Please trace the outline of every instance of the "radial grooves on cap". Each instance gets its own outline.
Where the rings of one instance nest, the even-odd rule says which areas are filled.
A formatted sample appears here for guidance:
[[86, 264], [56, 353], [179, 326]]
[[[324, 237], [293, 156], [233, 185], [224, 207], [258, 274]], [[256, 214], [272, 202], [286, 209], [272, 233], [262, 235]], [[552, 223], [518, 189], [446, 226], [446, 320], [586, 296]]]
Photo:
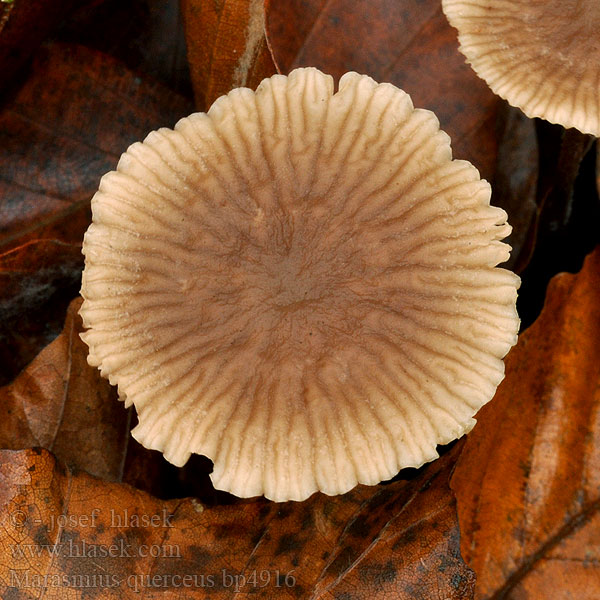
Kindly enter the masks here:
[[450, 22], [459, 32], [460, 49], [477, 74], [486, 81], [492, 90], [531, 117], [539, 117], [566, 127], [574, 127], [585, 133], [600, 137], [600, 45], [597, 40], [600, 29], [600, 3], [596, 0], [548, 0], [544, 2], [534, 2], [530, 0], [509, 0], [502, 2], [491, 0], [442, 0], [443, 9]]
[[514, 307], [519, 278], [495, 265], [508, 256], [508, 246], [499, 241], [510, 232], [504, 212], [489, 205], [490, 187], [469, 163], [452, 160], [449, 139], [432, 113], [414, 108], [405, 92], [356, 74], [345, 75], [335, 95], [331, 78], [312, 68], [264, 80], [256, 91], [238, 90], [218, 100], [206, 115], [195, 114], [132, 145], [119, 162], [117, 171], [105, 176], [92, 202], [94, 222], [85, 236], [82, 316], [88, 331], [81, 336], [90, 347], [90, 360], [136, 406], [140, 422], [132, 433], [144, 446], [159, 450], [174, 464], [183, 465], [192, 453], [204, 454], [214, 461], [214, 486], [244, 496], [263, 494], [275, 500], [302, 500], [318, 489], [328, 494], [343, 493], [358, 483], [373, 484], [407, 466], [416, 467], [437, 456], [436, 447], [470, 430], [476, 410], [490, 399], [503, 375], [502, 357], [515, 341], [519, 321]]

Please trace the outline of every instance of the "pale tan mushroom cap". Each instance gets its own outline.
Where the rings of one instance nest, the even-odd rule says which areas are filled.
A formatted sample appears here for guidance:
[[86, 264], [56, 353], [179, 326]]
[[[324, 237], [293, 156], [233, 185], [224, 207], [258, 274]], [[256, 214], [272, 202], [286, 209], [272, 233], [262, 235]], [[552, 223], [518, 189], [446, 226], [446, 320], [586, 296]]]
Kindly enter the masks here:
[[302, 500], [317, 490], [333, 495], [393, 477], [402, 467], [416, 467], [437, 457], [436, 448], [471, 429], [475, 412], [492, 397], [504, 373], [502, 358], [515, 342], [519, 322], [515, 307], [519, 277], [495, 266], [509, 257], [509, 247], [500, 241], [511, 231], [504, 210], [489, 206], [490, 188], [470, 163], [451, 159], [450, 143], [432, 112], [414, 109], [406, 92], [355, 73], [345, 74], [335, 95], [331, 77], [309, 67], [262, 81], [256, 92], [240, 88], [217, 100], [207, 114], [194, 114], [179, 121], [174, 130], [160, 129], [127, 150], [115, 171], [105, 175], [93, 200], [93, 223], [84, 237], [83, 320], [89, 330], [82, 336], [90, 349], [89, 361], [118, 386], [121, 397], [137, 408], [139, 424], [132, 433], [144, 446], [162, 451], [169, 461], [182, 466], [194, 452], [214, 460], [213, 485], [243, 497], [262, 494], [274, 500]]
[[600, 137], [600, 0], [442, 0], [443, 9], [449, 21], [459, 32], [460, 49], [474, 70], [494, 92], [522, 110], [528, 117], [538, 117]]

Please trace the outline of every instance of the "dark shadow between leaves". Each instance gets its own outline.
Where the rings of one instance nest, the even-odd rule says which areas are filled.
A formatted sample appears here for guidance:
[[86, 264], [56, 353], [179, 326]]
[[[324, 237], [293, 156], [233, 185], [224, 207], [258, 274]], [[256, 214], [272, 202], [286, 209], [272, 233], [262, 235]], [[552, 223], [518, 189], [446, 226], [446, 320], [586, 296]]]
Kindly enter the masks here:
[[[596, 142], [586, 154], [581, 162], [579, 172], [573, 185], [572, 200], [563, 199], [570, 202], [570, 210], [565, 210], [565, 222], [558, 227], [552, 222], [546, 222], [541, 218], [537, 233], [534, 250], [529, 263], [521, 274], [522, 281], [517, 306], [522, 321], [521, 328], [523, 330], [530, 326], [540, 313], [544, 303], [548, 283], [555, 274], [562, 272], [577, 273], [581, 268], [585, 257], [596, 245], [600, 244], [600, 230], [598, 226], [600, 219], [600, 200], [596, 186]], [[553, 127], [543, 123], [542, 128]]]

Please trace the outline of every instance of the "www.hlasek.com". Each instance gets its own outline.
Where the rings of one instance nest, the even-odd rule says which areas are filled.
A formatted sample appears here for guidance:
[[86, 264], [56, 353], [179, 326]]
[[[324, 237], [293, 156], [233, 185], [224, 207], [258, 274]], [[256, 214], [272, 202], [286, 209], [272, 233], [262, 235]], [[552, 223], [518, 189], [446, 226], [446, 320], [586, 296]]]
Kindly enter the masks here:
[[143, 558], [181, 558], [180, 546], [176, 544], [161, 544], [142, 545], [128, 543], [122, 538], [111, 544], [94, 544], [81, 540], [69, 539], [66, 543], [44, 544], [15, 544], [11, 546], [11, 557], [15, 560], [38, 558], [45, 556], [52, 556], [68, 558], [132, 558], [136, 557]]
[[176, 588], [204, 588], [227, 589], [231, 591], [238, 592], [271, 586], [277, 588], [292, 588], [297, 584], [293, 571], [285, 572], [277, 570], [252, 570], [242, 574], [223, 569], [218, 573], [212, 574], [167, 574], [153, 575], [133, 574], [126, 576], [102, 573], [69, 575], [69, 574], [42, 574], [26, 570], [20, 571], [13, 569], [10, 574], [10, 587], [18, 589], [33, 588], [37, 589], [60, 588], [87, 589], [114, 588], [126, 586], [136, 593], [149, 588], [159, 589]]

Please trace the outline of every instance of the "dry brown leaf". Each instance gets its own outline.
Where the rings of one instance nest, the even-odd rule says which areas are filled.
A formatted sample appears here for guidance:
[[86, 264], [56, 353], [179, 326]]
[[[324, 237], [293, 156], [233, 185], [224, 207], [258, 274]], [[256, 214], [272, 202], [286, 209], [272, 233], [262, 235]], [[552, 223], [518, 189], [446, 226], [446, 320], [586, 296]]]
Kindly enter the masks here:
[[161, 501], [125, 485], [108, 483], [66, 469], [44, 450], [0, 451], [0, 547], [5, 558], [0, 564], [0, 594], [4, 599], [39, 597], [45, 587], [45, 597], [117, 599], [150, 598], [173, 599], [218, 598], [306, 598], [430, 600], [439, 597], [451, 600], [472, 598], [473, 575], [461, 562], [454, 500], [447, 485], [453, 452], [431, 465], [414, 480], [371, 487], [360, 486], [344, 496], [332, 498], [317, 493], [305, 502], [278, 504], [260, 500], [227, 507], [206, 508], [193, 499]]
[[600, 352], [600, 254], [599, 248], [586, 259], [579, 275], [562, 274], [554, 278], [548, 290], [546, 304], [540, 317], [523, 335], [507, 359], [507, 375], [494, 400], [480, 411], [477, 425], [468, 437], [452, 480], [457, 499], [461, 527], [463, 557], [477, 573], [476, 599], [561, 599], [595, 600], [600, 597]]
[[207, 110], [215, 99], [236, 87], [249, 87], [253, 89], [265, 78], [277, 72], [267, 41], [265, 31], [265, 8], [266, 0], [181, 0], [185, 28], [191, 77], [198, 110]]
[[[188, 101], [157, 84], [142, 80], [116, 60], [83, 47], [54, 44], [40, 48], [28, 78], [13, 98], [0, 109], [0, 207], [0, 248], [4, 250], [24, 243], [26, 239], [57, 239], [45, 231], [45, 227], [56, 227], [55, 220], [72, 222], [73, 211], [79, 206], [88, 205], [102, 175], [115, 166], [120, 155], [130, 144], [143, 138], [151, 130], [161, 126], [172, 126], [178, 118], [189, 113], [192, 109]], [[81, 241], [83, 230], [68, 229], [69, 238], [61, 237], [62, 242]]]
[[81, 44], [107, 54], [117, 59], [133, 71], [158, 81], [172, 90], [188, 97], [192, 97], [192, 92], [186, 53], [186, 46], [179, 0], [129, 0], [125, 2], [117, 0], [99, 0], [100, 4], [85, 5], [72, 12], [65, 21], [57, 37], [62, 41], [75, 44]]

